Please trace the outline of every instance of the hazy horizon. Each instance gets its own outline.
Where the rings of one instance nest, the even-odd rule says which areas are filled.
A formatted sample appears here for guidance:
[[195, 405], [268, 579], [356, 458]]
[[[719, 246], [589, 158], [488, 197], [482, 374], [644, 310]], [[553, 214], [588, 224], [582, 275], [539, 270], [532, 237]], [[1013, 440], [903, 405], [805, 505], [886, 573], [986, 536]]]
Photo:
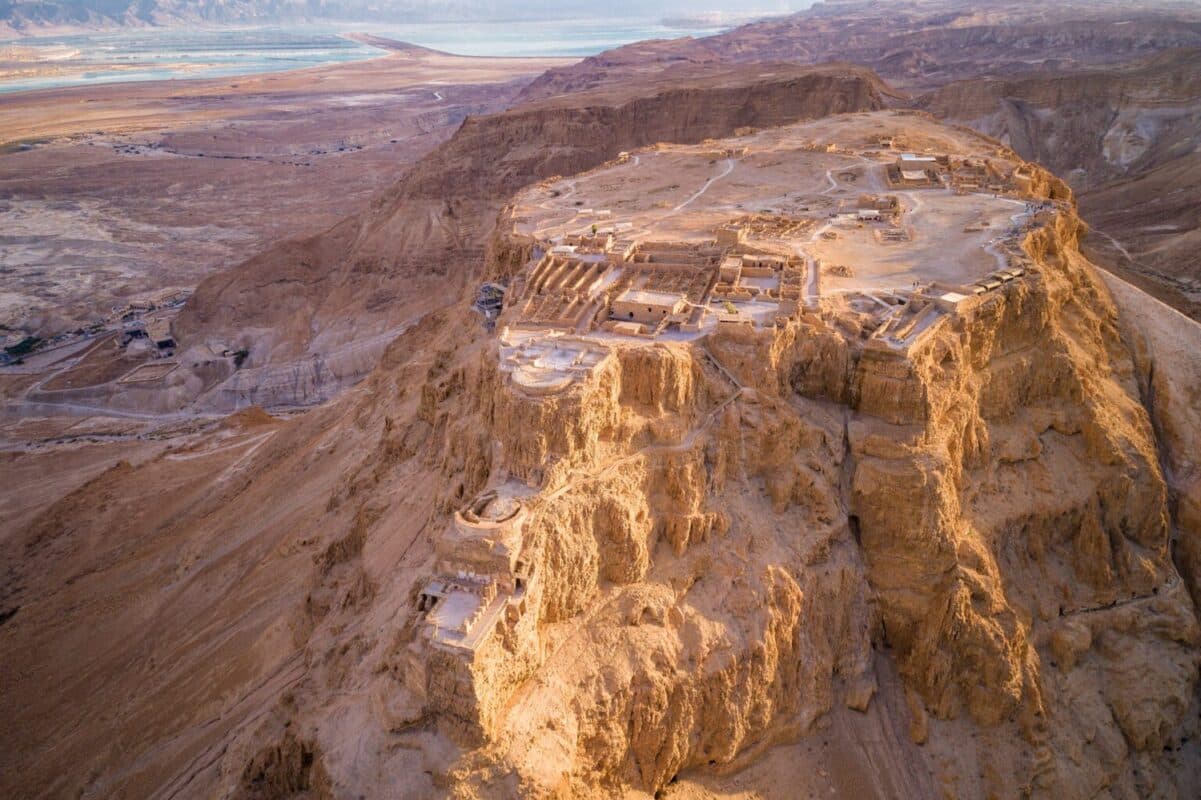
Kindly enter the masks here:
[[[614, 20], [540, 20], [512, 26], [483, 22], [439, 23], [403, 23], [391, 21], [271, 23], [259, 26], [223, 25], [204, 26], [124, 27], [93, 30], [47, 31], [0, 44], [0, 94], [58, 87], [168, 79], [229, 76], [281, 71], [380, 57], [387, 50], [358, 40], [347, 34], [362, 33], [460, 55], [484, 57], [548, 57], [581, 58], [640, 40], [708, 36], [728, 29], [728, 25], [665, 26], [656, 20], [619, 18]], [[4, 50], [11, 58], [5, 65]]]
[[256, 26], [310, 22], [423, 24], [434, 23], [593, 19], [683, 20], [701, 18], [708, 22], [727, 20], [736, 22], [756, 17], [794, 13], [814, 5], [814, 0], [765, 0], [733, 9], [724, 0], [669, 0], [652, 8], [634, 0], [618, 0], [599, 10], [595, 4], [574, 0], [390, 0], [202, 0], [193, 3], [180, 0], [54, 0], [34, 2], [21, 1], [0, 3], [0, 30], [17, 35], [34, 35], [46, 29], [83, 28], [205, 26]]

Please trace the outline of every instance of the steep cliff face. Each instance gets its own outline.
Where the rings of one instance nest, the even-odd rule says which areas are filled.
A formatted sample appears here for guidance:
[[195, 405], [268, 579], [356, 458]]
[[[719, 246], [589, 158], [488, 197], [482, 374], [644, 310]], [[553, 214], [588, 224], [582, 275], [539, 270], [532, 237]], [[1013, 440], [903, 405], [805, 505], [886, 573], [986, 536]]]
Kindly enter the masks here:
[[[663, 787], [683, 770], [735, 763], [740, 755], [806, 728], [835, 702], [836, 681], [863, 677], [870, 659], [870, 612], [864, 597], [848, 590], [863, 583], [862, 566], [837, 511], [838, 470], [825, 466], [842, 456], [837, 419], [809, 423], [779, 399], [747, 406], [732, 401], [739, 389], [705, 354], [689, 345], [631, 348], [572, 394], [549, 403], [514, 396], [503, 384], [483, 383], [500, 397], [490, 414], [503, 462], [519, 468], [533, 444], [548, 469], [527, 535], [541, 582], [535, 609], [542, 660], [512, 696], [492, 696], [487, 703], [505, 708], [503, 720], [485, 747], [466, 755], [448, 775], [458, 796], [495, 795], [499, 775], [537, 795], [559, 789], [578, 794]], [[544, 428], [527, 425], [531, 406], [568, 434], [548, 441]], [[809, 465], [793, 463], [810, 445]], [[759, 525], [765, 512], [774, 520], [768, 529]]]
[[[1108, 747], [1144, 753], [1176, 746], [1194, 724], [1186, 715], [1195, 703], [1198, 631], [1193, 608], [1168, 551], [1172, 521], [1154, 435], [1139, 398], [1131, 357], [1122, 344], [1111, 299], [1076, 249], [1077, 224], [1063, 219], [1055, 229], [1034, 235], [1025, 247], [1043, 266], [1038, 280], [1005, 297], [935, 343], [911, 363], [879, 374], [867, 363], [858, 408], [865, 415], [848, 429], [856, 464], [851, 498], [889, 644], [897, 650], [902, 673], [936, 717], [950, 718], [965, 712], [985, 728], [1014, 720], [1030, 748], [1028, 772], [1000, 794], [1028, 787], [1087, 798], [1107, 785], [1137, 795], [1153, 780], [1172, 785], [1171, 768], [1151, 767], [1151, 777], [1097, 761], [1085, 766], [1055, 750], [1074, 750], [1075, 718], [1114, 719]], [[1139, 652], [1161, 692], [1162, 704], [1149, 704], [1123, 658]]]
[[[629, 790], [672, 793], [675, 783], [741, 770], [774, 745], [823, 739], [832, 719], [885, 717], [911, 741], [868, 744], [855, 770], [885, 773], [901, 796], [1194, 797], [1200, 757], [1197, 719], [1196, 520], [1184, 391], [1161, 375], [1165, 356], [1132, 358], [1108, 293], [1076, 250], [1079, 222], [1069, 214], [1024, 244], [1035, 271], [905, 354], [865, 350], [816, 313], [774, 330], [719, 332], [704, 342], [624, 346], [567, 394], [536, 400], [514, 389], [498, 366], [495, 340], [446, 312], [432, 314], [399, 338], [363, 390], [294, 422], [234, 423], [221, 438], [108, 471], [44, 512], [10, 547], [0, 640], [13, 657], [0, 698], [11, 717], [30, 721], [30, 742], [9, 754], [0, 784], [12, 795], [151, 793], [157, 787], [233, 797], [331, 796], [606, 796]], [[471, 661], [427, 647], [416, 598], [435, 568], [436, 546], [454, 511], [496, 481], [526, 482], [528, 586]], [[113, 688], [97, 691], [44, 668], [58, 648], [85, 641], [97, 626], [115, 641], [138, 629], [157, 632], [137, 648], [98, 649], [86, 675]], [[173, 488], [169, 502], [146, 504], [128, 485]], [[106, 761], [109, 747], [138, 755], [118, 770]], [[43, 698], [72, 697], [60, 724]], [[1155, 448], [1172, 440], [1167, 484]], [[173, 589], [169, 603], [151, 589], [158, 579]]]
[[[905, 350], [872, 345], [840, 325], [838, 303], [814, 306], [762, 328], [733, 324], [694, 341], [609, 339], [594, 369], [558, 395], [527, 393], [506, 373], [500, 343], [466, 306], [432, 311], [398, 336], [369, 380], [336, 402], [284, 422], [246, 414], [136, 464], [116, 464], [2, 540], [0, 712], [28, 727], [28, 735], [0, 755], [0, 793], [18, 796], [209, 795], [223, 797], [586, 797], [685, 793], [688, 780], [744, 774], [779, 744], [819, 771], [800, 751], [848, 730], [862, 734], [850, 763], [882, 797], [1196, 797], [1201, 766], [1197, 577], [1201, 572], [1192, 423], [1198, 381], [1172, 382], [1193, 353], [1169, 350], [1170, 335], [1131, 327], [1078, 249], [1082, 224], [1063, 202], [1021, 244], [1029, 271], [982, 296]], [[430, 622], [423, 603], [453, 580], [478, 586], [478, 576], [445, 561], [461, 513], [491, 486], [522, 506], [520, 535], [482, 534], [471, 543], [514, 562], [513, 581], [470, 614], [496, 613], [473, 649]], [[565, 149], [597, 116], [516, 115], [514, 137], [560, 124]], [[493, 237], [486, 271], [503, 276], [528, 259], [529, 242]], [[495, 172], [480, 192], [500, 192], [544, 157], [514, 141], [516, 173]], [[1061, 183], [1026, 164], [1039, 195], [1069, 197]], [[383, 242], [401, 231], [384, 224], [350, 232], [361, 242]], [[423, 169], [412, 180], [434, 194], [439, 176]], [[76, 669], [57, 669], [81, 649], [94, 656]]]

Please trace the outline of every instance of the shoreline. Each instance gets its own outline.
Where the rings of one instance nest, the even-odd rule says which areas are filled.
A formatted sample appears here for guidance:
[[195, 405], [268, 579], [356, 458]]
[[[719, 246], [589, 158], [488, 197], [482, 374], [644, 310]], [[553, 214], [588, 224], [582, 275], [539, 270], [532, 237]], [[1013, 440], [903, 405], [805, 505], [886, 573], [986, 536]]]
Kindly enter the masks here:
[[[174, 95], [200, 93], [220, 86], [237, 89], [237, 84], [230, 86], [230, 82], [275, 81], [282, 77], [368, 68], [390, 62], [413, 63], [447, 61], [449, 66], [497, 64], [509, 69], [523, 64], [543, 65], [547, 68], [577, 63], [581, 57], [543, 56], [481, 56], [456, 54], [367, 33], [347, 32], [335, 35], [375, 49], [379, 52], [367, 57], [273, 70], [255, 70], [232, 73], [124, 80], [99, 80], [54, 86], [8, 89], [0, 80], [0, 110], [7, 103], [33, 98], [52, 97], [72, 92], [93, 92], [104, 94], [106, 90], [118, 89], [134, 95], [149, 92], [160, 87], [171, 87]], [[206, 68], [201, 65], [194, 65], [198, 71]], [[61, 60], [47, 64], [62, 65]]]
[[[350, 92], [358, 89], [357, 81], [370, 81], [378, 92], [382, 82], [390, 91], [442, 83], [445, 78], [432, 74], [422, 77], [421, 72], [448, 72], [451, 83], [504, 81], [514, 71], [540, 73], [548, 69], [579, 62], [577, 57], [507, 57], [456, 55], [395, 41], [392, 50], [373, 44], [380, 52], [373, 57], [270, 71], [253, 71], [222, 75], [198, 75], [185, 77], [103, 81], [5, 91], [0, 87], [0, 147], [11, 138], [4, 117], [23, 107], [31, 111], [45, 111], [45, 103], [70, 98], [71, 102], [123, 104], [154, 99], [228, 99], [253, 94], [301, 94]], [[22, 139], [45, 135], [32, 124]], [[473, 73], [469, 78], [458, 73]], [[488, 75], [494, 69], [496, 77]]]
[[[374, 37], [376, 41], [367, 41], [342, 33], [335, 33], [335, 37], [372, 48], [378, 52], [361, 57], [276, 69], [256, 69], [223, 73], [220, 63], [202, 63], [172, 62], [162, 64], [96, 63], [84, 63], [74, 64], [69, 61], [44, 59], [24, 61], [0, 62], [0, 102], [11, 96], [105, 87], [166, 83], [177, 83], [181, 81], [223, 81], [269, 75], [274, 75], [360, 64], [390, 57], [417, 47], [400, 42], [385, 47], [386, 38]], [[11, 88], [13, 83], [20, 81], [52, 80], [57, 75], [79, 76], [78, 80], [58, 85]], [[123, 79], [122, 72], [152, 72], [173, 71], [185, 74], [162, 77]], [[28, 69], [32, 74], [5, 81], [3, 71]], [[90, 72], [100, 72], [103, 76], [90, 80], [82, 76]], [[0, 47], [23, 47], [18, 43], [0, 41]]]
[[[398, 23], [394, 30], [380, 24], [313, 23], [198, 27], [150, 26], [79, 28], [65, 27], [17, 33], [0, 26], [0, 73], [9, 72], [7, 78], [0, 77], [0, 96], [91, 86], [123, 85], [161, 81], [221, 80], [369, 62], [390, 55], [423, 54], [448, 58], [490, 59], [495, 63], [516, 63], [552, 59], [568, 64], [634, 41], [709, 36], [724, 28], [665, 28], [661, 19], [640, 18], [616, 26], [603, 17], [542, 21], [540, 38], [518, 40], [502, 31], [493, 37], [477, 22], [467, 24], [467, 33], [447, 33], [452, 23]], [[279, 36], [281, 41], [311, 41], [313, 50], [328, 49], [328, 53], [309, 53], [310, 62], [279, 64], [288, 57], [288, 47], [277, 50], [263, 44], [262, 36]], [[215, 63], [188, 63], [189, 56], [201, 59], [210, 48], [206, 35], [249, 63], [204, 59]], [[163, 63], [139, 62], [157, 34], [163, 36]], [[85, 55], [75, 59], [50, 58], [37, 50], [53, 50], [55, 44], [74, 47]], [[117, 51], [97, 46], [111, 36]], [[53, 40], [73, 36], [85, 37], [84, 43]], [[460, 53], [457, 49], [495, 51], [484, 54]], [[334, 39], [355, 45], [346, 49], [331, 43]], [[226, 48], [220, 36], [229, 35], [233, 44]], [[2, 56], [6, 49], [15, 55], [9, 61]], [[495, 39], [494, 44], [481, 48], [479, 43]], [[431, 45], [415, 43], [413, 39], [432, 41]], [[250, 35], [250, 40], [238, 41], [238, 35]], [[527, 52], [535, 47], [542, 52]]]
[[[410, 25], [447, 26], [463, 24], [462, 20], [430, 20], [415, 22], [366, 20], [317, 19], [291, 21], [281, 20], [264, 24], [243, 23], [213, 24], [179, 22], [168, 25], [141, 24], [89, 26], [85, 25], [47, 25], [32, 29], [17, 29], [0, 22], [0, 46], [17, 45], [32, 40], [68, 36], [100, 36], [147, 32], [228, 32], [284, 29], [327, 28], [326, 33], [341, 34], [327, 29], [331, 27]], [[748, 15], [731, 15], [729, 19], [705, 20], [703, 13], [693, 19], [686, 16], [637, 16], [636, 20], [643, 23], [654, 23], [665, 29], [687, 32], [711, 31], [716, 28], [728, 29], [777, 15], [769, 11]], [[549, 18], [535, 16], [527, 18], [474, 19], [468, 24], [503, 25], [548, 22], [563, 23], [596, 21], [604, 17], [573, 16]]]

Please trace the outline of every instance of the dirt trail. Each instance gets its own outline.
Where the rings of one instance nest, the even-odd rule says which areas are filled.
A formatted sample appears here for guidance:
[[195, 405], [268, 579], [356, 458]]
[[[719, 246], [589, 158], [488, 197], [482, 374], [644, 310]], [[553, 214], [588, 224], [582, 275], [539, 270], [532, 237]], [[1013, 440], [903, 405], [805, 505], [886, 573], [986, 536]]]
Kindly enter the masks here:
[[724, 167], [722, 172], [708, 179], [702, 187], [696, 192], [678, 205], [674, 207], [668, 216], [678, 213], [703, 195], [715, 182], [724, 178], [731, 174], [735, 167], [735, 163], [734, 159], [727, 158], [724, 162]]

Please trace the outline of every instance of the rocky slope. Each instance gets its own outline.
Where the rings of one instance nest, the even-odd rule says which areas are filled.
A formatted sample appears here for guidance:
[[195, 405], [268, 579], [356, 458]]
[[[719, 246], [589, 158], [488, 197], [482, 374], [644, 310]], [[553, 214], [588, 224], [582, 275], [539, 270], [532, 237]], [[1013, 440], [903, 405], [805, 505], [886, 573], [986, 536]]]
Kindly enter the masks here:
[[1116, 238], [1125, 251], [1118, 253], [1120, 262], [1168, 282], [1194, 303], [1201, 295], [1201, 262], [1196, 255], [1195, 194], [1190, 188], [1198, 171], [1198, 136], [1201, 129], [1201, 50], [1193, 48], [1166, 53], [1150, 59], [1102, 71], [1034, 72], [1003, 79], [983, 78], [955, 82], [919, 98], [917, 104], [943, 118], [985, 132], [1009, 144], [1024, 157], [1041, 163], [1061, 174], [1076, 188], [1085, 217], [1106, 236]]
[[[888, 4], [856, 3], [823, 4], [789, 17], [748, 25], [714, 37], [633, 44], [548, 72], [525, 88], [521, 104], [505, 115], [470, 119], [459, 135], [396, 185], [371, 213], [311, 239], [277, 247], [204, 283], [180, 320], [176, 334], [187, 343], [232, 342], [251, 351], [250, 366], [304, 373], [297, 386], [313, 387], [325, 373], [342, 376], [327, 386], [294, 394], [239, 385], [232, 395], [272, 402], [311, 402], [362, 376], [358, 367], [333, 355], [413, 320], [445, 295], [448, 277], [457, 293], [482, 262], [482, 244], [498, 206], [519, 185], [593, 166], [619, 151], [657, 140], [686, 142], [822, 113], [908, 102], [867, 70], [855, 67], [806, 68], [775, 63], [855, 60], [911, 92], [981, 75], [1019, 75], [1011, 80], [982, 79], [953, 84], [916, 101], [946, 118], [1007, 139], [1024, 157], [1045, 162], [1083, 190], [1085, 215], [1104, 233], [1134, 246], [1125, 263], [1170, 290], [1174, 304], [1188, 308], [1196, 286], [1189, 211], [1195, 194], [1177, 176], [1192, 174], [1190, 145], [1195, 128], [1196, 58], [1185, 53], [1113, 68], [1114, 62], [1201, 44], [1201, 19], [1188, 7], [1164, 3], [1133, 12], [1123, 3], [1058, 5], [1001, 0], [971, 10], [950, 2]], [[1039, 98], [1066, 100], [1073, 113], [1057, 118]], [[1113, 203], [1131, 185], [1149, 202]], [[314, 371], [306, 362], [321, 358], [331, 369]], [[1148, 214], [1169, 220], [1148, 223]]]
[[[1191, 795], [1194, 748], [1199, 631], [1193, 604], [1168, 550], [1173, 526], [1154, 436], [1108, 294], [1078, 251], [1079, 221], [1065, 216], [1023, 246], [1039, 266], [1039, 279], [1007, 294], [904, 359], [856, 351], [818, 317], [773, 334], [718, 334], [704, 347], [622, 351], [617, 370], [600, 376], [562, 407], [536, 401], [532, 420], [507, 398], [464, 429], [472, 439], [492, 419], [492, 477], [550, 462], [563, 472], [543, 477], [554, 503], [541, 507], [556, 525], [539, 533], [545, 623], [586, 618], [524, 687], [484, 699], [506, 710], [505, 724], [484, 724], [488, 746], [453, 774], [459, 794], [481, 793], [500, 773], [527, 790], [588, 792], [597, 785], [660, 791], [680, 773], [738, 763], [739, 751], [804, 733], [837, 702], [867, 705], [876, 682], [869, 652], [878, 646], [895, 658], [906, 685], [912, 738], [958, 760], [954, 768], [926, 767], [951, 796]], [[452, 417], [444, 450], [463, 451]], [[969, 749], [957, 740], [965, 725], [981, 741]]]
[[[560, 397], [535, 399], [515, 389], [498, 366], [498, 346], [467, 305], [477, 279], [506, 277], [527, 258], [529, 242], [505, 237], [508, 195], [537, 178], [585, 170], [626, 149], [663, 139], [694, 142], [732, 130], [885, 105], [886, 91], [862, 69], [679, 65], [640, 74], [638, 90], [601, 82], [580, 97], [547, 97], [499, 116], [467, 121], [458, 135], [359, 218], [308, 241], [291, 243], [201, 287], [178, 332], [195, 340], [240, 331], [261, 369], [411, 321], [368, 379], [333, 402], [286, 421], [246, 411], [211, 431], [121, 451], [133, 454], [0, 532], [0, 715], [22, 732], [0, 747], [0, 795], [97, 797], [701, 797], [752, 790], [768, 797], [1197, 797], [1201, 763], [1198, 600], [1201, 551], [1193, 425], [1199, 392], [1192, 333], [1124, 283], [1108, 288], [1079, 250], [1086, 228], [1069, 207], [1021, 243], [1032, 270], [904, 353], [863, 347], [827, 307], [767, 330], [727, 329], [704, 340], [619, 348], [591, 377]], [[418, 606], [459, 511], [487, 486], [526, 483], [522, 597], [470, 662], [428, 647]], [[1062, 183], [1030, 165], [1038, 191], [1069, 197]]]
[[[1196, 702], [1197, 626], [1190, 600], [1168, 550], [1172, 524], [1152, 428], [1140, 404], [1130, 354], [1122, 347], [1111, 300], [1076, 250], [1077, 223], [1062, 219], [1054, 231], [1032, 237], [1025, 248], [1042, 266], [1043, 284], [992, 309], [950, 341], [934, 346], [899, 379], [895, 372], [863, 377], [859, 408], [868, 417], [850, 430], [851, 451], [857, 458], [851, 501], [888, 641], [897, 651], [902, 673], [938, 719], [965, 714], [986, 729], [1009, 722], [1020, 736], [1017, 775], [987, 765], [973, 792], [1009, 797], [1028, 791], [1085, 798], [1103, 791], [1132, 797], [1157, 792], [1187, 796], [1192, 790], [1172, 760], [1149, 768], [1142, 759], [1174, 748], [1185, 738]], [[1164, 692], [1165, 703], [1149, 716], [1141, 681]], [[1130, 669], [1134, 652], [1146, 653], [1154, 678]], [[1129, 768], [1102, 767], [1109, 758], [1130, 758]], [[916, 435], [899, 437], [897, 425]]]
[[1058, 70], [1115, 64], [1171, 49], [1201, 45], [1201, 14], [1183, 3], [1144, 3], [1135, 8], [1126, 2], [1060, 3], [1053, 5], [1017, 0], [965, 4], [956, 0], [927, 0], [885, 3], [852, 0], [818, 3], [805, 11], [742, 26], [707, 38], [630, 44], [581, 61], [575, 65], [551, 70], [525, 90], [529, 97], [552, 96], [609, 82], [633, 67], [641, 71], [674, 63], [790, 61], [800, 63], [846, 61], [870, 67], [894, 85], [915, 93], [971, 76], [1023, 73], [1035, 69]]
[[1173, 515], [1178, 521], [1174, 552], [1177, 564], [1195, 601], [1201, 600], [1201, 540], [1194, 533], [1201, 528], [1201, 466], [1198, 462], [1201, 445], [1197, 435], [1201, 428], [1201, 367], [1195, 357], [1201, 345], [1201, 325], [1183, 316], [1113, 275], [1103, 274], [1119, 310], [1123, 336], [1133, 354], [1140, 391], [1156, 432]]
[[[1195, 797], [1200, 771], [1197, 610], [1173, 557], [1189, 572], [1201, 532], [1177, 485], [1187, 451], [1174, 444], [1169, 481], [1161, 465], [1164, 436], [1192, 394], [1163, 399], [1167, 385], [1123, 324], [1112, 298], [1078, 248], [1082, 225], [1068, 210], [1022, 243], [1034, 272], [904, 354], [865, 349], [820, 311], [773, 329], [721, 331], [704, 341], [622, 348], [587, 380], [558, 398], [534, 399], [513, 388], [497, 366], [497, 341], [474, 324], [465, 303], [430, 314], [399, 338], [369, 381], [337, 402], [287, 422], [244, 413], [218, 435], [99, 475], [5, 538], [0, 711], [27, 732], [0, 755], [0, 791], [16, 796], [428, 797], [671, 795], [755, 763], [774, 745], [793, 746], [828, 737], [832, 719], [868, 735], [868, 720], [908, 733], [908, 744], [877, 735], [853, 768], [900, 797]], [[524, 536], [530, 582], [519, 614], [505, 617], [470, 667], [423, 645], [417, 603], [455, 511], [487, 486], [513, 479], [533, 484]], [[489, 250], [489, 276], [508, 274], [523, 243], [496, 237]]]
[[1186, 48], [1106, 71], [1032, 72], [1005, 78], [982, 78], [951, 83], [918, 99], [919, 106], [943, 118], [951, 118], [1002, 140], [1048, 168], [1060, 171], [1080, 193], [1090, 191], [1137, 171], [1154, 169], [1193, 150], [1201, 96], [1201, 50]]

